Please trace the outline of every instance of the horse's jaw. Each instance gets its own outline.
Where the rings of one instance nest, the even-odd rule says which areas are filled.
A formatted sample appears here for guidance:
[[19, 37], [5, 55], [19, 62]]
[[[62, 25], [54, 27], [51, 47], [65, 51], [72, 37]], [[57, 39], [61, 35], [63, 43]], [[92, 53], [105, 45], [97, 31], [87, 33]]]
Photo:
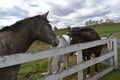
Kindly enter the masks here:
[[54, 47], [58, 46], [59, 42], [59, 40], [57, 38], [51, 41], [53, 42], [50, 44]]

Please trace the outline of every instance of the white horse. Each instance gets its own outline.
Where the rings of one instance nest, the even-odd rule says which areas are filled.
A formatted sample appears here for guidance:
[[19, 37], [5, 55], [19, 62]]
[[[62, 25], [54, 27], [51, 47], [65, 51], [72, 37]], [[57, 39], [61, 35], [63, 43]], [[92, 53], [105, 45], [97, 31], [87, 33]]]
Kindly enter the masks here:
[[[52, 57], [49, 59], [48, 70], [48, 74], [53, 74], [57, 72], [62, 71], [62, 70], [67, 68], [68, 66], [68, 60], [69, 54], [62, 54], [64, 55], [60, 55]], [[65, 35], [61, 35], [63, 36], [57, 36], [57, 37], [59, 41], [59, 45], [56, 47], [61, 47], [68, 46], [70, 43], [69, 36]]]

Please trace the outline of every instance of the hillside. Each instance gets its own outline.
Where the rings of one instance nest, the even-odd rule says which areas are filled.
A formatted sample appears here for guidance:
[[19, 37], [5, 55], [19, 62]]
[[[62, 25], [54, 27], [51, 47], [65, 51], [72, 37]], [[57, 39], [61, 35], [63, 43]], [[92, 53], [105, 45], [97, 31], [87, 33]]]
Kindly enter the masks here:
[[[98, 33], [101, 37], [105, 37], [110, 33], [112, 33], [115, 37], [120, 38], [120, 34], [119, 36], [120, 32], [120, 25], [117, 25], [117, 24], [113, 26], [100, 26], [102, 25], [94, 26], [89, 26], [90, 28], [94, 28]], [[65, 34], [70, 30], [67, 28], [58, 30], [55, 31], [56, 35], [61, 35]], [[87, 27], [88, 27], [88, 26], [87, 25]]]

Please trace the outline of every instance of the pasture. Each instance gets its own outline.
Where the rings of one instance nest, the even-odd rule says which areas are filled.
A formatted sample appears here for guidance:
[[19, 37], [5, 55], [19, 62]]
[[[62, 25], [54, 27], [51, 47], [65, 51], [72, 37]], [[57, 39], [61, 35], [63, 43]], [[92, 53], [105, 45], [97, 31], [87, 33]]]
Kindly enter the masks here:
[[[29, 76], [33, 79], [31, 80], [35, 80], [39, 77], [42, 76], [42, 73], [47, 71], [47, 67], [48, 63], [47, 64], [47, 59], [42, 60], [36, 61], [35, 61], [23, 64], [22, 63], [21, 69], [19, 75], [19, 79], [17, 80], [23, 80], [27, 77]], [[101, 37], [105, 37], [108, 33], [113, 33], [114, 36], [118, 38], [120, 38], [120, 27], [118, 26], [115, 26], [111, 27], [97, 27], [95, 28], [98, 33], [99, 33]], [[28, 51], [33, 51], [40, 50], [49, 49], [50, 47], [51, 46], [45, 43], [36, 41], [36, 43], [35, 41], [31, 47], [30, 47]], [[99, 80], [107, 80], [105, 79], [110, 80], [114, 80], [112, 79], [119, 80], [120, 78], [120, 73], [119, 75], [120, 71], [120, 68], [119, 68], [117, 69], [119, 70], [113, 71], [102, 78]], [[70, 60], [71, 62], [69, 63], [69, 67], [70, 66], [74, 64], [76, 64], [75, 56], [71, 57], [70, 56]], [[54, 32], [58, 35], [61, 35], [66, 33], [68, 30], [63, 30], [65, 31]], [[107, 66], [103, 66], [99, 65], [101, 66], [97, 65], [101, 68], [99, 69], [103, 69]], [[64, 80], [71, 80], [70, 78], [72, 77], [68, 77]], [[120, 57], [120, 49], [118, 49], [118, 54]], [[75, 78], [72, 80], [76, 80]], [[120, 62], [120, 59], [118, 59], [119, 61]], [[75, 73], [74, 76], [76, 77]], [[119, 66], [120, 67], [120, 63], [119, 65]], [[86, 73], [86, 70], [85, 71]]]

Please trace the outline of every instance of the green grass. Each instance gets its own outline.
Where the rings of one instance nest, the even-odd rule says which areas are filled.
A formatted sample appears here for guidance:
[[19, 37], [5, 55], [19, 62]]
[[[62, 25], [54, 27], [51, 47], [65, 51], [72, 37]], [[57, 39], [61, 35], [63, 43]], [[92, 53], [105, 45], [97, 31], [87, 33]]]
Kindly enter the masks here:
[[[95, 30], [99, 33], [101, 37], [105, 37], [110, 33], [114, 34], [112, 35], [119, 39], [120, 37], [120, 26], [114, 26], [112, 27], [96, 27]], [[118, 48], [118, 69], [109, 73], [101, 78], [100, 80], [120, 80], [120, 48]]]
[[61, 35], [65, 34], [70, 30], [67, 29], [63, 30], [65, 29], [56, 31], [55, 32], [56, 35]]
[[[43, 73], [47, 71], [48, 61], [48, 59], [42, 59], [44, 60], [39, 60], [26, 63], [25, 63], [21, 65], [21, 68], [19, 72], [18, 80], [27, 80], [25, 79], [27, 74], [29, 74], [32, 79], [32, 80], [36, 80], [41, 76], [43, 75], [40, 73]], [[30, 47], [27, 52], [37, 51], [36, 50], [38, 51], [41, 50], [49, 49], [50, 47], [51, 46], [43, 42], [42, 42], [37, 41], [33, 43]]]
[[[33, 62], [26, 63], [21, 65], [21, 68], [19, 74], [18, 80], [25, 80], [27, 74], [29, 74], [32, 80], [35, 80], [43, 75], [40, 73], [43, 73], [47, 71], [48, 61], [48, 59], [42, 59], [44, 60], [31, 61]], [[112, 27], [96, 27], [95, 30], [99, 33], [101, 37], [106, 37], [109, 33], [113, 33], [114, 36], [118, 38], [120, 38], [120, 27], [118, 26], [114, 26]], [[51, 46], [45, 43], [36, 41], [36, 43], [35, 41], [29, 49], [28, 52], [30, 51], [43, 50], [51, 48], [49, 47]], [[120, 80], [120, 63], [119, 64], [118, 70], [114, 71], [111, 72], [100, 79], [101, 80]], [[57, 36], [58, 35], [60, 35], [67, 34], [65, 33], [69, 30], [61, 30], [63, 31], [59, 31], [55, 32]], [[74, 65], [72, 64], [76, 64], [76, 62], [75, 57], [71, 57], [70, 60], [70, 62], [69, 66]], [[99, 67], [102, 71], [105, 67], [104, 65], [101, 66], [100, 64]], [[72, 79], [70, 76], [66, 78], [64, 79], [66, 80], [70, 80]], [[120, 47], [118, 50], [118, 56], [120, 56]], [[74, 78], [73, 79], [78, 79], [77, 78], [77, 77], [76, 74], [74, 74], [74, 77], [76, 77], [76, 78]], [[118, 60], [119, 63], [120, 61], [119, 57]]]
[[98, 35], [99, 33], [101, 37], [105, 37], [110, 33], [112, 33], [115, 37], [120, 38], [120, 26], [114, 26], [112, 27], [96, 27], [95, 29], [98, 33]]
[[100, 80], [120, 80], [120, 48], [118, 48], [118, 69], [111, 72], [102, 77]]
[[47, 59], [45, 59], [43, 60], [33, 61], [28, 63], [22, 64], [21, 69], [19, 75], [18, 80], [22, 80], [25, 79], [27, 74], [29, 74], [31, 76], [32, 80], [37, 80], [38, 76], [40, 76], [38, 77], [42, 76], [41, 72], [42, 73], [47, 71], [47, 67], [48, 63], [47, 64]]

